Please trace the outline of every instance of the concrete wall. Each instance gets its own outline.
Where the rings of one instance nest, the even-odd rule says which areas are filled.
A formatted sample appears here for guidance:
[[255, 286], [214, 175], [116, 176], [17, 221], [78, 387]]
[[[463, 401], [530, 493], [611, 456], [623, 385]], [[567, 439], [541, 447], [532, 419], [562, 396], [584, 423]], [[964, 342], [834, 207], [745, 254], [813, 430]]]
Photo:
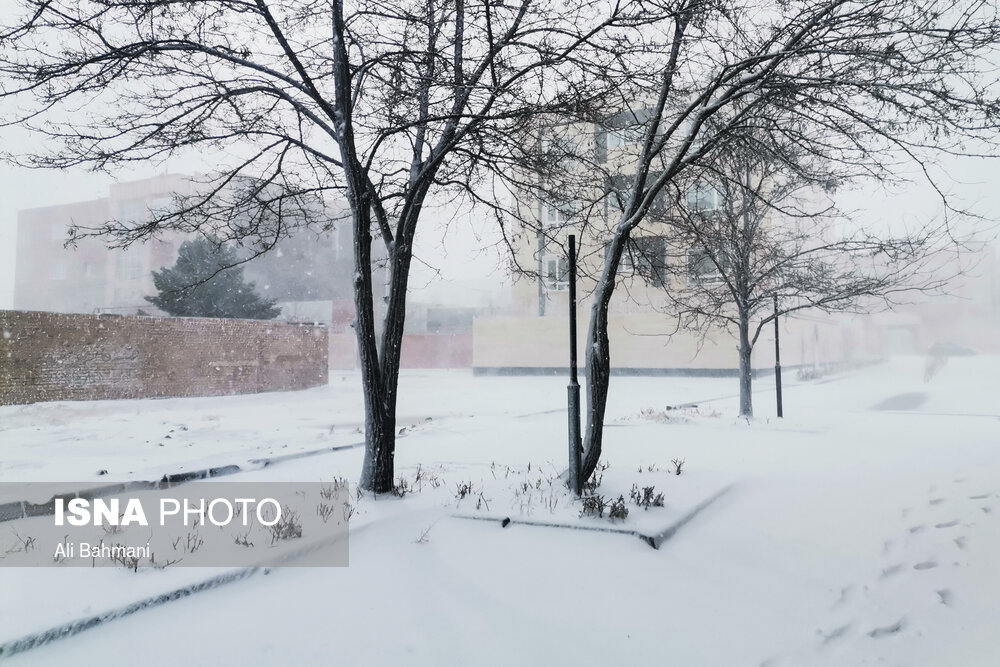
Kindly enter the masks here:
[[[438, 334], [404, 334], [400, 368], [419, 369], [446, 368], [471, 368], [473, 358], [473, 333], [442, 333]], [[355, 334], [350, 329], [348, 332], [330, 334], [330, 368], [337, 370], [350, 370], [360, 367]]]
[[329, 368], [336, 370], [352, 370], [359, 366], [356, 337], [352, 329], [348, 329], [347, 331], [338, 333], [330, 332], [329, 337]]
[[[695, 374], [734, 374], [738, 366], [738, 340], [731, 332], [717, 331], [707, 337], [688, 332], [671, 333], [671, 321], [660, 314], [612, 314], [609, 319], [612, 365], [616, 372], [645, 371], [672, 371]], [[473, 367], [476, 372], [499, 372], [519, 369], [530, 372], [546, 369], [564, 369], [568, 367], [568, 322], [565, 316], [541, 317], [501, 317], [476, 319], [474, 326]], [[781, 329], [782, 366], [810, 366], [871, 358], [881, 353], [872, 342], [863, 321], [827, 318], [783, 318]], [[774, 366], [773, 326], [768, 326], [761, 334], [753, 351], [753, 367], [767, 371]], [[585, 312], [578, 326], [579, 365], [584, 366], [587, 321]]]
[[401, 368], [470, 368], [472, 363], [473, 337], [471, 332], [465, 333], [404, 334], [402, 346]]
[[324, 326], [290, 324], [271, 321], [197, 318], [164, 318], [104, 315], [73, 315], [42, 312], [0, 311], [0, 404], [15, 404], [57, 400], [87, 400], [179, 396], [208, 396], [306, 388], [328, 383], [327, 330]]

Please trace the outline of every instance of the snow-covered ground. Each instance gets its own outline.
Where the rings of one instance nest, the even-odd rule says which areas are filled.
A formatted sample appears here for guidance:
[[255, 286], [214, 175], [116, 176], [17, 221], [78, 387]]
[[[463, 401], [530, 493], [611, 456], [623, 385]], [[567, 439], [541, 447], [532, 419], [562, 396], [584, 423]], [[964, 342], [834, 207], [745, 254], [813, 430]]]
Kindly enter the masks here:
[[[361, 498], [352, 519], [349, 568], [282, 568], [132, 615], [13, 657], [11, 664], [216, 664], [599, 665], [647, 662], [682, 665], [998, 665], [1000, 657], [1000, 358], [953, 358], [927, 382], [924, 359], [909, 358], [805, 383], [786, 376], [785, 419], [775, 420], [771, 379], [757, 381], [754, 422], [736, 419], [735, 379], [681, 378], [613, 378], [603, 476], [597, 495], [628, 500], [632, 484], [664, 493], [664, 507], [644, 510], [633, 504], [625, 521], [583, 517], [554, 477], [565, 467], [565, 378], [477, 378], [463, 372], [415, 372], [403, 375], [396, 471], [415, 489], [401, 499]], [[223, 398], [43, 404], [0, 408], [0, 481], [99, 484], [230, 464], [243, 466], [239, 479], [313, 481], [358, 476], [361, 449], [323, 450], [360, 441], [361, 404], [356, 375], [343, 375], [316, 390]], [[0, 643], [107, 610], [211, 576], [219, 571], [181, 568], [127, 570], [0, 567]], [[729, 490], [655, 551], [633, 535], [524, 525], [520, 522], [560, 522], [646, 532], [669, 526], [717, 490]], [[298, 452], [320, 452], [260, 469], [253, 460]], [[512, 517], [514, 524], [467, 520], [455, 515]], [[0, 545], [10, 542], [11, 525], [0, 524]], [[678, 477], [672, 459], [686, 461]], [[699, 407], [664, 410], [688, 402]]]

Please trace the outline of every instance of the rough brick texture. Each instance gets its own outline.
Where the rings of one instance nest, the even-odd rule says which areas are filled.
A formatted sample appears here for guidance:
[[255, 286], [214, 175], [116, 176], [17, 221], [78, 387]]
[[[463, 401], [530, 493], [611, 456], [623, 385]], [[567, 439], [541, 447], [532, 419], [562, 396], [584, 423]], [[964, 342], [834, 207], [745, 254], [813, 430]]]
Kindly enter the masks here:
[[328, 383], [328, 333], [325, 326], [290, 324], [272, 321], [65, 314], [0, 310], [0, 404], [17, 404], [57, 400], [79, 400], [220, 395], [308, 388]]

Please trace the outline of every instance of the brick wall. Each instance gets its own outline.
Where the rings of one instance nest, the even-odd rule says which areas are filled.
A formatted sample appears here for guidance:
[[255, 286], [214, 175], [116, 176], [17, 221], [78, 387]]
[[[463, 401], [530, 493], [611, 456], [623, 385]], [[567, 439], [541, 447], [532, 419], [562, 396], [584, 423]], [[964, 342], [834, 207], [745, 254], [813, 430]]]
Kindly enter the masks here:
[[272, 321], [65, 314], [0, 310], [0, 404], [17, 404], [56, 400], [85, 400], [179, 396], [207, 396], [307, 388], [328, 383], [328, 333], [325, 326], [291, 324]]

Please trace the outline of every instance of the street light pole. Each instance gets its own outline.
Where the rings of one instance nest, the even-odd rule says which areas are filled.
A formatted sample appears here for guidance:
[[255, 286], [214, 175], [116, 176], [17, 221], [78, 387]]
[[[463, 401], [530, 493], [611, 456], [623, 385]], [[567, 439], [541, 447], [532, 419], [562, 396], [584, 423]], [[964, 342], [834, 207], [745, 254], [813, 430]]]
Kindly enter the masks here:
[[779, 332], [778, 309], [778, 297], [775, 293], [774, 298], [774, 327], [775, 349], [775, 373], [776, 389], [777, 417], [782, 419], [783, 415], [782, 392], [780, 359]]
[[568, 235], [569, 245], [569, 325], [570, 347], [570, 381], [567, 388], [568, 394], [568, 414], [569, 486], [577, 496], [582, 492], [581, 468], [580, 389], [577, 372], [577, 332], [576, 309], [576, 256], [575, 235]]

